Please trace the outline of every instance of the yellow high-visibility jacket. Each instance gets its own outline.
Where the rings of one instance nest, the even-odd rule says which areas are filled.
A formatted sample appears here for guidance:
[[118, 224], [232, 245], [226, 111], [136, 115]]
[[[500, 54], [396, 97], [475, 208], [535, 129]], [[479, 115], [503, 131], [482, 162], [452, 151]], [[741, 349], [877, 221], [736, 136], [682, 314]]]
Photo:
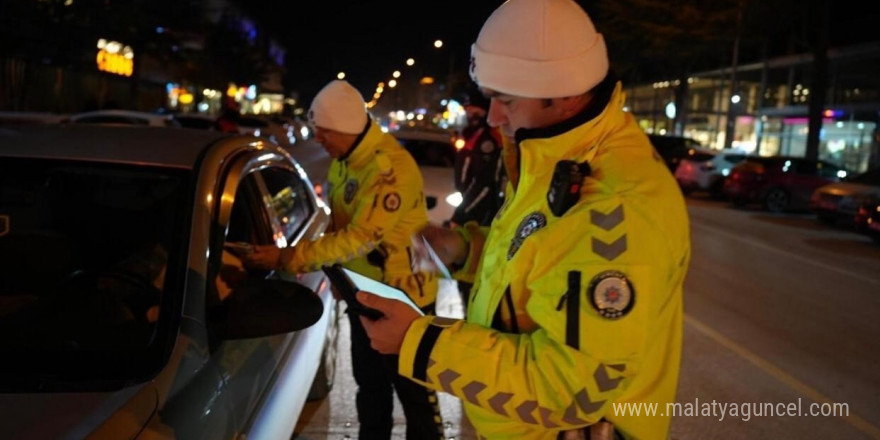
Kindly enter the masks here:
[[[469, 418], [482, 439], [556, 439], [560, 431], [580, 429], [604, 419], [611, 422], [627, 438], [654, 439], [667, 438], [669, 426], [666, 403], [674, 401], [680, 363], [682, 330], [682, 287], [690, 255], [688, 219], [681, 190], [630, 114], [623, 111], [624, 97], [619, 84], [606, 79], [589, 107], [572, 119], [546, 129], [517, 131], [518, 145], [504, 145], [519, 150], [519, 181], [509, 186], [505, 203], [485, 236], [471, 225], [464, 234], [474, 253], [482, 249], [481, 259], [472, 252], [465, 270], [479, 261], [466, 321], [434, 317], [418, 318], [408, 330], [400, 354], [399, 373], [433, 389], [445, 391], [461, 398]], [[589, 163], [592, 173], [585, 179], [576, 203], [560, 217], [550, 211], [547, 195], [555, 165], [563, 159]], [[629, 403], [659, 403], [657, 416], [635, 416], [614, 410], [614, 405]]]
[[411, 258], [411, 237], [428, 223], [421, 173], [413, 158], [392, 136], [382, 132], [378, 125], [371, 120], [347, 156], [332, 160], [328, 175], [329, 187], [326, 192], [332, 212], [331, 230], [316, 241], [304, 242], [282, 251], [281, 264], [285, 270], [293, 272], [318, 270], [321, 266], [337, 263], [375, 279], [401, 288], [422, 308], [436, 301], [437, 281], [433, 274], [423, 272], [413, 273]]

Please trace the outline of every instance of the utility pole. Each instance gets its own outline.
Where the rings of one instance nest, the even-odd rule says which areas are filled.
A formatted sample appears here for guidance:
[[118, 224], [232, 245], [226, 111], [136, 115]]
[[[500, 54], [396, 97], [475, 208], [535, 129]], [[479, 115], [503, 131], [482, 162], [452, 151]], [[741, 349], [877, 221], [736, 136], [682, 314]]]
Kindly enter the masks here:
[[735, 125], [736, 119], [735, 108], [739, 104], [733, 102], [733, 98], [737, 92], [738, 85], [737, 80], [738, 55], [742, 29], [743, 9], [744, 0], [739, 0], [737, 10], [736, 32], [733, 49], [733, 54], [731, 80], [729, 87], [728, 102], [727, 101], [728, 109], [726, 119], [725, 141], [723, 147], [727, 149], [731, 148], [735, 132]]

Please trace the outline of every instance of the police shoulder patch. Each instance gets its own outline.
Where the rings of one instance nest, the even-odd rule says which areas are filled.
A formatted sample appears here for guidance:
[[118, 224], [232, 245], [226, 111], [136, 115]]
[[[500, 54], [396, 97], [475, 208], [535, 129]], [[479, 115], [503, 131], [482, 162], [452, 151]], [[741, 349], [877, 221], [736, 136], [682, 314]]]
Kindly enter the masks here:
[[355, 179], [349, 179], [346, 183], [344, 189], [344, 199], [345, 203], [351, 203], [358, 188], [358, 181]]
[[393, 212], [397, 211], [400, 207], [401, 201], [399, 194], [396, 192], [391, 192], [386, 194], [383, 200], [383, 206], [386, 211]]
[[523, 243], [525, 239], [536, 231], [546, 226], [547, 222], [544, 214], [540, 212], [533, 212], [527, 216], [521, 221], [516, 230], [510, 245], [507, 256], [508, 260], [511, 260]]
[[590, 283], [588, 293], [592, 305], [599, 315], [607, 319], [617, 319], [623, 317], [631, 311], [634, 305], [635, 299], [635, 291], [630, 281], [626, 275], [618, 271], [604, 271], [593, 278]]

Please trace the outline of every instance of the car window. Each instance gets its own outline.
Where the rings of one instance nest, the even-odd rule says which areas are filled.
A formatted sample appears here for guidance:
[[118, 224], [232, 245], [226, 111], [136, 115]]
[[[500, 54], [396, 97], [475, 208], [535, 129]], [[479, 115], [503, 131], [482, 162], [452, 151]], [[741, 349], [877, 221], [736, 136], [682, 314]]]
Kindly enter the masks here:
[[444, 142], [416, 139], [397, 139], [411, 155], [419, 166], [454, 167], [455, 156], [454, 147], [448, 142]]
[[264, 169], [259, 172], [265, 183], [267, 189], [271, 195], [271, 205], [278, 216], [285, 235], [289, 244], [307, 223], [315, 208], [312, 203], [306, 182], [295, 173], [286, 169], [273, 167]]
[[0, 365], [0, 382], [20, 380], [19, 386], [64, 387], [89, 390], [109, 386], [115, 380], [126, 382], [145, 379], [161, 363], [164, 345], [170, 338], [158, 336], [170, 330], [174, 296], [168, 294], [187, 275], [180, 248], [188, 241], [187, 213], [192, 211], [188, 172], [160, 168], [48, 160], [6, 158], [0, 165], [0, 344], [5, 360]]
[[692, 149], [691, 149], [686, 157], [688, 160], [696, 162], [702, 162], [710, 160], [716, 156], [714, 154], [703, 152], [698, 152]]
[[725, 154], [723, 157], [724, 160], [733, 164], [736, 164], [742, 162], [748, 156], [741, 154]]
[[[220, 235], [212, 238], [212, 251], [209, 255], [208, 267], [209, 271], [207, 279], [209, 295], [205, 301], [211, 317], [211, 307], [218, 305], [227, 298], [237, 286], [251, 276], [259, 278], [265, 277], [266, 273], [258, 271], [246, 271], [241, 260], [226, 247], [225, 243], [241, 243], [265, 245], [273, 243], [271, 227], [261, 201], [254, 172], [245, 176], [239, 184], [234, 198], [228, 224], [221, 228]], [[209, 320], [209, 328], [213, 323]]]
[[838, 179], [840, 177], [838, 174], [841, 170], [841, 168], [837, 166], [827, 162], [819, 162], [815, 164], [816, 174], [822, 177], [834, 179]]

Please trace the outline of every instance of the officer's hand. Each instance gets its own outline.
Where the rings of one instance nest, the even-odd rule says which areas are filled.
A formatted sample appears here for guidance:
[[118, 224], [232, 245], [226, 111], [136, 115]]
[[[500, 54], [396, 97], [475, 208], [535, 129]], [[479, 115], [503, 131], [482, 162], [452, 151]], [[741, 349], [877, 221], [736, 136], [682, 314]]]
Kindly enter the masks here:
[[239, 255], [239, 256], [246, 267], [253, 269], [268, 270], [276, 269], [279, 265], [280, 261], [281, 249], [273, 245], [255, 245], [252, 253]]
[[448, 268], [453, 263], [461, 265], [466, 261], [468, 248], [467, 244], [459, 233], [453, 230], [429, 224], [419, 232], [425, 237], [437, 255]]
[[412, 322], [421, 316], [409, 306], [399, 301], [385, 298], [366, 292], [361, 291], [357, 293], [357, 298], [364, 306], [379, 310], [383, 313], [384, 317], [374, 321], [361, 315], [360, 320], [371, 341], [371, 347], [383, 354], [399, 354], [405, 336]]

